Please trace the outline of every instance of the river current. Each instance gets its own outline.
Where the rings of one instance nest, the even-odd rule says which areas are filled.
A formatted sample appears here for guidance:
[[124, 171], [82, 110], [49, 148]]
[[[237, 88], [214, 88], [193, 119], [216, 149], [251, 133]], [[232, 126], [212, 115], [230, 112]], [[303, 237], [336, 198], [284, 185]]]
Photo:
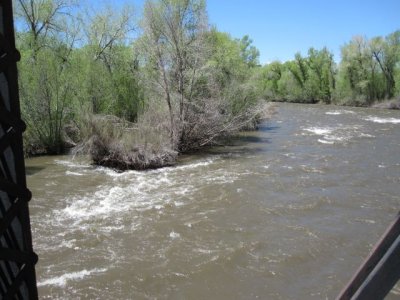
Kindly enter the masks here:
[[[226, 146], [209, 149], [203, 153], [181, 157], [178, 166], [142, 172], [133, 171], [122, 173], [90, 165], [87, 159], [69, 156], [41, 157], [27, 160], [28, 185], [34, 196], [30, 204], [34, 248], [39, 256], [37, 271], [39, 294], [42, 299], [334, 299], [400, 210], [400, 112], [396, 111], [320, 106], [279, 104], [275, 115], [257, 131], [243, 133]], [[396, 286], [387, 299], [400, 299], [400, 288]]]

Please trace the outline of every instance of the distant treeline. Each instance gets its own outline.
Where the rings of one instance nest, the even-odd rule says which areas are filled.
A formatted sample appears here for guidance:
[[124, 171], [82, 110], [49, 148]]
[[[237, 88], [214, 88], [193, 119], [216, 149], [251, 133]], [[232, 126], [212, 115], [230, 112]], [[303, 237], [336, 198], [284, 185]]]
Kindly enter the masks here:
[[80, 6], [77, 0], [16, 0], [15, 11], [18, 47], [22, 55], [19, 78], [22, 114], [28, 126], [25, 136], [25, 150], [27, 154], [58, 154], [70, 147], [91, 155], [95, 163], [121, 169], [145, 169], [174, 163], [177, 154], [198, 149], [245, 128], [254, 128], [265, 112], [266, 100], [276, 101], [315, 102], [361, 105], [369, 105], [375, 100], [392, 98], [399, 95], [399, 31], [384, 38], [376, 38], [369, 41], [358, 36], [342, 48], [342, 61], [337, 67], [328, 49], [316, 50], [311, 48], [306, 58], [297, 53], [293, 61], [282, 63], [276, 62], [263, 66], [259, 65], [259, 53], [248, 36], [237, 40], [209, 25], [205, 0], [149, 0], [145, 2], [142, 16], [138, 16], [133, 7], [102, 6], [95, 9]]
[[274, 62], [264, 66], [259, 70], [257, 80], [261, 85], [264, 97], [269, 100], [308, 103], [315, 103], [320, 102], [330, 104], [362, 106], [369, 106], [378, 101], [399, 97], [400, 93], [400, 30], [385, 37], [377, 37], [370, 39], [360, 36], [355, 37], [341, 48], [341, 62], [337, 65], [334, 60], [333, 55], [326, 47], [321, 50], [310, 48], [307, 56], [303, 57], [300, 53], [296, 54], [294, 60], [283, 63], [279, 62]]

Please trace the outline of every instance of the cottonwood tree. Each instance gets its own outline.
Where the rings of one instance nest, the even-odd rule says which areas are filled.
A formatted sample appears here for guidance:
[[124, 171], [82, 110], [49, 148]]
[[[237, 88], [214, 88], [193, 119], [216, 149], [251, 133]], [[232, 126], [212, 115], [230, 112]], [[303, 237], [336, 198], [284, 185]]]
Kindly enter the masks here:
[[90, 104], [92, 113], [114, 114], [130, 121], [136, 121], [141, 100], [140, 89], [138, 85], [135, 62], [132, 56], [132, 52], [131, 45], [135, 28], [134, 23], [134, 12], [131, 6], [126, 5], [119, 10], [107, 6], [95, 12], [87, 12], [82, 24], [85, 46], [80, 53], [85, 56], [84, 64], [82, 70], [86, 77], [85, 83], [85, 92], [82, 99]]
[[282, 95], [279, 85], [283, 75], [286, 71], [283, 64], [278, 61], [274, 61], [274, 62], [267, 64], [258, 70], [257, 74], [256, 81], [261, 92], [265, 97], [266, 99], [274, 101], [275, 100], [282, 100], [284, 95]]
[[253, 76], [258, 67], [259, 51], [252, 45], [252, 41], [247, 35], [240, 39], [233, 39], [228, 33], [219, 32], [213, 28], [207, 35], [207, 46], [210, 51], [209, 58], [207, 62], [207, 66], [212, 76], [208, 73], [207, 76], [215, 78], [213, 84], [216, 90], [221, 94], [218, 96], [224, 98], [225, 106], [223, 110], [227, 112], [225, 116], [229, 119], [228, 115], [235, 116], [245, 113], [247, 109], [254, 105], [257, 100], [256, 94], [257, 84], [253, 83]]
[[93, 55], [92, 59], [95, 61], [101, 60], [107, 68], [110, 73], [112, 72], [113, 58], [113, 48], [124, 45], [127, 46], [130, 42], [130, 35], [134, 30], [133, 9], [131, 6], [125, 5], [121, 10], [117, 10], [109, 6], [107, 6], [100, 10], [93, 13], [88, 12], [85, 17], [82, 25], [85, 36], [85, 43], [90, 49], [92, 55]]
[[78, 37], [78, 27], [71, 16], [72, 7], [75, 1], [67, 0], [18, 0], [16, 7], [16, 17], [21, 25], [21, 30], [17, 36], [17, 42], [22, 54], [22, 59], [20, 63], [20, 85], [21, 103], [23, 116], [28, 125], [28, 135], [30, 139], [26, 144], [34, 144], [36, 148], [32, 151], [44, 151], [48, 153], [58, 153], [62, 151], [64, 145], [63, 140], [63, 127], [68, 118], [74, 93], [70, 73], [70, 57]]
[[255, 67], [259, 65], [259, 59], [260, 53], [258, 49], [253, 45], [252, 46], [253, 40], [247, 35], [244, 36], [244, 37], [239, 40], [238, 40], [240, 47], [241, 53], [241, 57], [246, 63], [249, 67]]
[[400, 31], [396, 31], [385, 38], [379, 37], [374, 38], [370, 42], [370, 47], [373, 57], [377, 62], [384, 76], [386, 84], [386, 98], [390, 99], [394, 96], [396, 85], [395, 79], [395, 75], [396, 65], [400, 60]]
[[162, 0], [160, 1], [146, 1], [144, 9], [144, 17], [142, 22], [143, 34], [139, 47], [149, 75], [148, 77], [153, 83], [152, 88], [160, 91], [167, 105], [169, 114], [170, 138], [171, 146], [176, 149], [185, 131], [187, 112], [192, 101], [196, 81], [206, 56], [204, 47], [204, 34], [207, 30], [207, 19], [204, 0]]
[[344, 79], [344, 81], [348, 87], [349, 92], [344, 93], [349, 95], [347, 97], [355, 99], [356, 102], [353, 104], [369, 105], [375, 100], [384, 98], [385, 91], [382, 74], [378, 62], [374, 57], [370, 41], [364, 37], [356, 36], [347, 44], [342, 47], [341, 75]]
[[238, 40], [232, 39], [228, 34], [220, 33], [216, 30], [208, 27], [204, 0], [161, 0], [145, 2], [144, 17], [142, 24], [143, 34], [138, 47], [141, 53], [141, 61], [147, 76], [144, 81], [149, 85], [148, 90], [159, 92], [153, 98], [162, 98], [169, 117], [169, 134], [171, 147], [175, 150], [182, 152], [202, 147], [213, 142], [219, 137], [229, 134], [249, 124], [254, 120], [255, 112], [254, 108], [258, 99], [256, 85], [250, 83], [253, 68], [258, 64], [258, 52], [248, 37]]
[[335, 87], [335, 74], [333, 56], [325, 47], [321, 50], [317, 50], [311, 47], [308, 52], [307, 63], [310, 70], [310, 74], [309, 83], [311, 97], [329, 104], [332, 99], [332, 94]]

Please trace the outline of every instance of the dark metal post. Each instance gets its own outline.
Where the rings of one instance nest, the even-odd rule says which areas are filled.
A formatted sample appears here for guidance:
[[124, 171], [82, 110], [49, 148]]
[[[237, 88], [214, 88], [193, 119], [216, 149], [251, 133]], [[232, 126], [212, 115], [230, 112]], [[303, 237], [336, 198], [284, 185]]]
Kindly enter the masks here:
[[26, 127], [21, 118], [18, 88], [17, 61], [21, 58], [15, 47], [15, 42], [12, 5], [12, 0], [0, 0], [0, 299], [38, 299], [36, 282], [35, 267], [37, 257], [33, 250], [28, 206], [28, 202], [31, 198], [31, 194], [26, 185], [26, 178], [23, 151], [22, 134]]
[[337, 298], [337, 300], [358, 299], [370, 299], [376, 300], [383, 299], [391, 290], [400, 278], [400, 212], [396, 218], [386, 231], [379, 241], [373, 249], [370, 254], [350, 281]]

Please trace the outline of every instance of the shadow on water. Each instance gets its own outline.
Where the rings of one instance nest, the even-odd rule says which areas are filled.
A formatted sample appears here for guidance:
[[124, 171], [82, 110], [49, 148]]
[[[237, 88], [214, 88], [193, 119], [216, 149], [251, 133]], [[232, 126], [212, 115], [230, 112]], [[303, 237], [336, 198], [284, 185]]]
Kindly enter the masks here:
[[252, 135], [247, 135], [245, 136], [241, 136], [237, 138], [237, 141], [233, 141], [232, 146], [241, 145], [245, 145], [249, 143], [266, 144], [271, 143], [271, 139], [264, 137]]
[[215, 157], [230, 160], [234, 159], [238, 159], [241, 157], [252, 156], [257, 155], [261, 153], [265, 153], [266, 149], [265, 147], [250, 147], [252, 148], [242, 146], [242, 147], [236, 145], [234, 146], [227, 145], [223, 146], [217, 146], [211, 147], [207, 149], [203, 149], [197, 152], [187, 153], [179, 157], [179, 164], [184, 164], [193, 161], [193, 159], [202, 158], [206, 157], [207, 158], [213, 158]]
[[280, 126], [272, 126], [268, 124], [261, 124], [260, 126], [259, 124], [258, 130], [261, 131], [265, 132], [266, 131], [274, 131], [274, 132], [281, 128]]
[[33, 175], [45, 169], [45, 167], [37, 166], [27, 166], [25, 170], [26, 170], [26, 175], [28, 176]]
[[265, 146], [272, 143], [272, 139], [266, 137], [264, 133], [266, 132], [270, 133], [278, 131], [281, 127], [274, 124], [266, 123], [261, 123], [256, 131], [244, 131], [233, 137], [227, 138], [221, 141], [220, 146], [215, 146], [203, 149], [197, 154], [204, 155], [220, 155], [228, 157], [239, 155], [253, 155], [263, 153], [267, 150]]
[[237, 136], [226, 139], [221, 142], [219, 146], [213, 146], [206, 148], [200, 150], [189, 154], [196, 156], [213, 156], [215, 155], [230, 158], [234, 156], [249, 155], [253, 155], [266, 152], [266, 144], [271, 144], [271, 139], [257, 134], [257, 132], [245, 132], [247, 133], [242, 133]]

